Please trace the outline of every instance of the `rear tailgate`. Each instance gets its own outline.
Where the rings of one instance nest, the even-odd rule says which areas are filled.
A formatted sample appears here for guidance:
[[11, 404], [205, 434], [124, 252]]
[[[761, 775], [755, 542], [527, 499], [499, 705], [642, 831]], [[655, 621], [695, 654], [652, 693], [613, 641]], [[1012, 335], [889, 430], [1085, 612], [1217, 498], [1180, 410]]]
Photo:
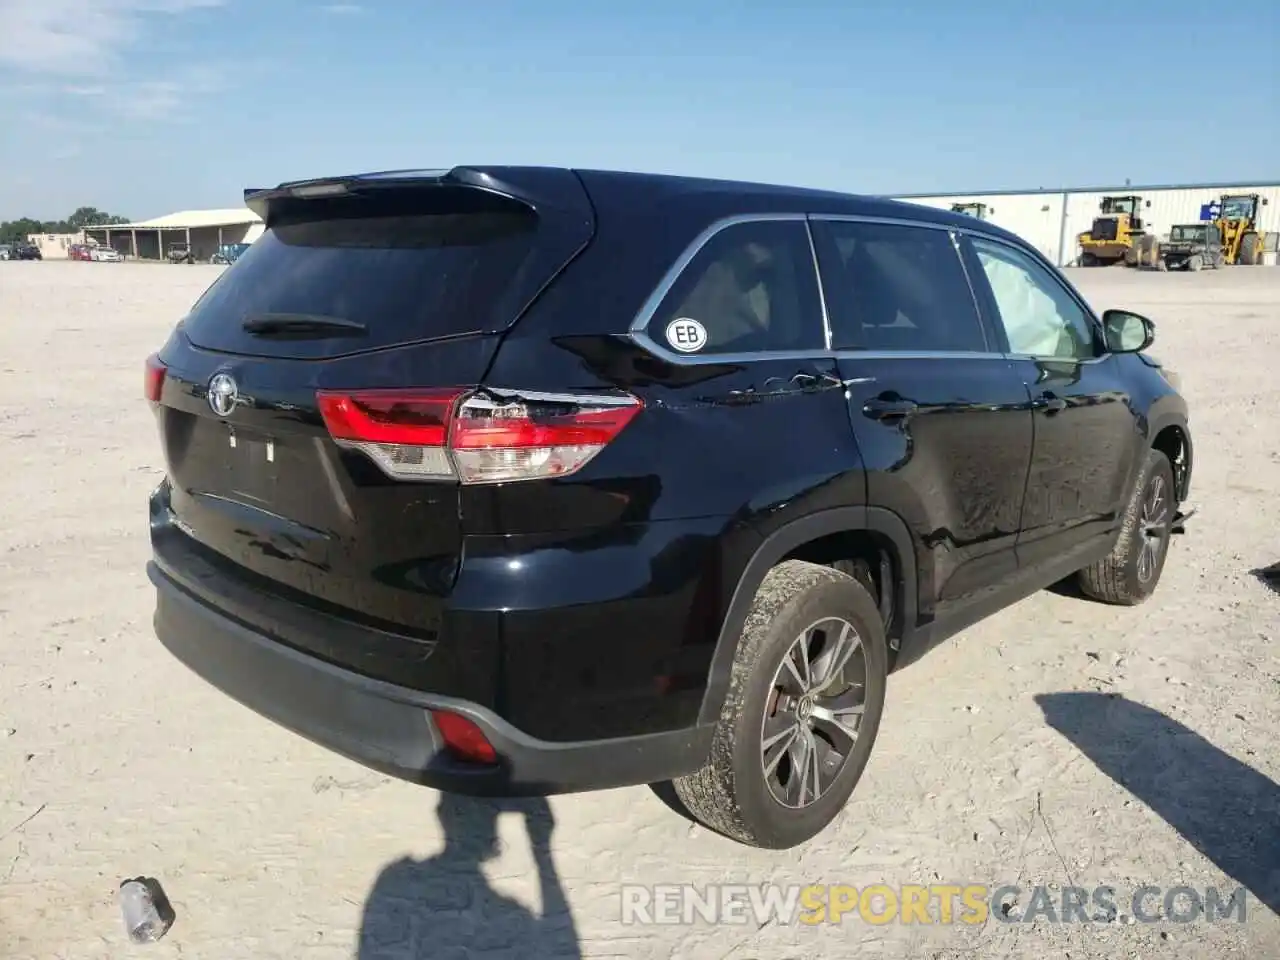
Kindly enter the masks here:
[[301, 197], [279, 190], [260, 202], [267, 230], [201, 297], [158, 356], [166, 368], [157, 409], [168, 476], [173, 524], [225, 566], [266, 588], [300, 592], [394, 628], [433, 633], [457, 564], [462, 540], [456, 482], [391, 479], [365, 454], [335, 444], [319, 415], [316, 390], [474, 386], [482, 379], [505, 328], [592, 236], [590, 209], [574, 174], [526, 191], [469, 172], [464, 176], [374, 182], [346, 181], [340, 196]]

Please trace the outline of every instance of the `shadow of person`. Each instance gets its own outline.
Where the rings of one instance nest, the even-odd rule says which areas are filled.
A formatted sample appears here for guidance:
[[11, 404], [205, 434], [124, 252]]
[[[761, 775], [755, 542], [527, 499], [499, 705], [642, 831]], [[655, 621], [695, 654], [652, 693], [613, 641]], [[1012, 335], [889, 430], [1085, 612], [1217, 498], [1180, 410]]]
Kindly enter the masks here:
[[[1124, 698], [1095, 693], [1073, 692], [1037, 695], [1036, 699], [1049, 724], [1070, 740], [1105, 773], [1159, 815], [1189, 843], [1272, 911], [1280, 914], [1280, 785], [1217, 748], [1198, 734], [1160, 712]], [[1220, 891], [1225, 898], [1233, 891]]]
[[[555, 824], [548, 802], [542, 798], [498, 801], [441, 793], [437, 812], [444, 835], [444, 849], [424, 861], [405, 858], [384, 867], [365, 902], [356, 960], [407, 960], [414, 957], [441, 960], [491, 957], [553, 959], [582, 957], [572, 916], [550, 854], [550, 836]], [[503, 811], [523, 814], [539, 881], [541, 913], [537, 916], [522, 904], [490, 888], [481, 866], [502, 852], [496, 822]]]

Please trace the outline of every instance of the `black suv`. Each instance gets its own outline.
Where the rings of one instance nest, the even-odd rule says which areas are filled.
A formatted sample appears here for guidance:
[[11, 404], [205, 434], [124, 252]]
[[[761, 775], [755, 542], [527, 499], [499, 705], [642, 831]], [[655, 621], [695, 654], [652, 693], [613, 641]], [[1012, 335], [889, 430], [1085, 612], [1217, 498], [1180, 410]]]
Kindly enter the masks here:
[[1188, 492], [1193, 446], [1176, 378], [1148, 355], [1152, 323], [1124, 310], [1096, 315], [1056, 269], [1020, 238], [973, 217], [877, 199], [775, 186], [584, 170], [497, 167], [386, 173], [293, 183], [245, 194], [267, 230], [197, 301], [147, 367], [145, 394], [156, 412], [167, 471], [150, 502], [156, 634], [173, 654], [217, 687], [275, 721], [371, 767], [451, 792], [533, 794], [673, 781], [676, 794], [700, 821], [743, 842], [781, 849], [813, 837], [841, 810], [865, 767], [881, 719], [888, 671], [1020, 598], [1074, 574], [1091, 597], [1133, 605], [1153, 592]]

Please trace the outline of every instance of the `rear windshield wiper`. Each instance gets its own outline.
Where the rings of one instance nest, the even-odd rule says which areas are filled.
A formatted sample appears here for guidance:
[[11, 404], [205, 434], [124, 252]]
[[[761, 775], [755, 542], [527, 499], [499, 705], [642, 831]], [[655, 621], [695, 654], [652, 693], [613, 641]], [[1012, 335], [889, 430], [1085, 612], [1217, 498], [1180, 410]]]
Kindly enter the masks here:
[[251, 334], [267, 336], [278, 334], [294, 336], [360, 336], [367, 333], [367, 326], [359, 322], [337, 317], [302, 313], [264, 313], [248, 317], [242, 324], [242, 329]]

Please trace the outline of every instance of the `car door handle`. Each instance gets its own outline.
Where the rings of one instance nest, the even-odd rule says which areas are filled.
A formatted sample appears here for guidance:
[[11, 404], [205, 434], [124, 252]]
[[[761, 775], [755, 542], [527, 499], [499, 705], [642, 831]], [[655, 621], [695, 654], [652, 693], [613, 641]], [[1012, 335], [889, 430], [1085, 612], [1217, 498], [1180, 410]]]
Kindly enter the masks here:
[[918, 412], [918, 404], [910, 400], [902, 399], [872, 398], [863, 405], [863, 413], [870, 418], [880, 420], [905, 418], [913, 415]]
[[1067, 401], [1050, 392], [1045, 392], [1033, 401], [1033, 408], [1043, 410], [1047, 413], [1056, 413], [1066, 409], [1068, 405]]

